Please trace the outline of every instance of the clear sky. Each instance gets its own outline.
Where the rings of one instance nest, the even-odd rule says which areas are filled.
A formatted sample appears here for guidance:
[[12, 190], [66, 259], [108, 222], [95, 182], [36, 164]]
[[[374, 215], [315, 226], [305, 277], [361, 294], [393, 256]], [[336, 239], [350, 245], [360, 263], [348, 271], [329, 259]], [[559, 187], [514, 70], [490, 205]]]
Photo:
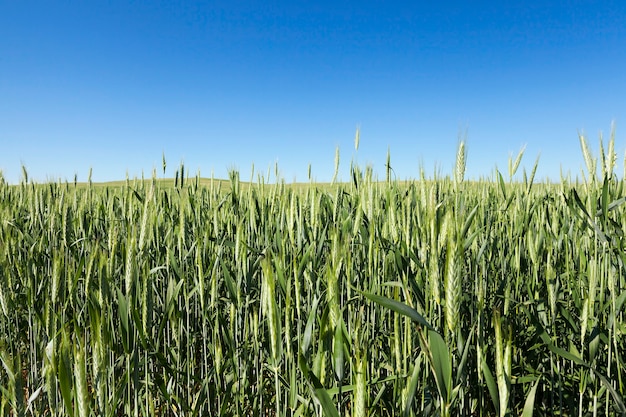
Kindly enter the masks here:
[[[316, 181], [329, 181], [333, 176], [335, 148], [340, 147], [343, 180], [352, 159], [362, 166], [369, 164], [384, 178], [386, 153], [390, 148], [392, 168], [399, 179], [419, 177], [420, 166], [428, 173], [452, 174], [459, 137], [466, 138], [468, 154], [466, 178], [492, 177], [495, 166], [506, 174], [508, 158], [526, 144], [525, 165], [529, 170], [540, 153], [538, 177], [558, 180], [561, 170], [578, 176], [583, 166], [577, 132], [586, 132], [597, 154], [600, 130], [608, 137], [614, 120], [620, 175], [624, 158], [626, 122], [626, 2], [620, 0], [586, 1], [314, 1], [209, 1], [203, 2], [145, 1], [36, 1], [0, 0], [0, 169], [9, 182], [19, 182], [22, 163], [35, 181], [86, 179], [91, 167], [94, 181], [106, 181], [151, 174], [156, 167], [161, 177], [161, 156], [165, 153], [170, 178], [182, 160], [189, 172], [225, 178], [230, 168], [238, 168], [243, 179], [250, 179], [251, 166], [264, 175], [276, 162], [285, 181], [306, 181], [309, 162]], [[354, 153], [355, 127], [361, 127], [360, 149]]]

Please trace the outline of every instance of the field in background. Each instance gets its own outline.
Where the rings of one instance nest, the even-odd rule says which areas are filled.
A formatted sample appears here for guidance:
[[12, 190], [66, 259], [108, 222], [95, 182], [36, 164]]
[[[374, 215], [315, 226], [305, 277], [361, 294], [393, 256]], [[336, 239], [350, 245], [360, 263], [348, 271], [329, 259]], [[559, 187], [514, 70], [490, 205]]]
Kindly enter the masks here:
[[64, 183], [7, 185], [0, 182], [0, 415], [108, 416], [129, 415], [161, 416], [250, 415], [302, 416], [483, 415], [626, 415], [623, 397], [626, 392], [624, 303], [626, 299], [624, 182], [615, 176], [614, 140], [595, 160], [581, 137], [588, 175], [582, 183], [534, 184], [534, 169], [513, 183], [522, 155], [510, 161], [508, 176], [498, 173], [494, 182], [464, 182], [465, 147], [460, 143], [455, 173], [449, 177], [403, 183], [373, 178], [372, 172], [353, 166], [351, 182], [331, 185], [242, 184], [234, 171], [229, 181], [203, 183], [181, 175], [171, 184], [149, 179], [104, 186]]

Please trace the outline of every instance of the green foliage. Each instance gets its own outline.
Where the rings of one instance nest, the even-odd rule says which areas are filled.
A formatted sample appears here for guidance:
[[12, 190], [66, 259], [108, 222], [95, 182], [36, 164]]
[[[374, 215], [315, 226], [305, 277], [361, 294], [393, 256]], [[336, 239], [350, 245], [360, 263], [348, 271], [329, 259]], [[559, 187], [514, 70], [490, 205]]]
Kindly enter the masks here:
[[[584, 183], [533, 184], [537, 163], [520, 184], [513, 181], [524, 150], [509, 161], [509, 182], [497, 171], [492, 181], [470, 182], [465, 177], [466, 144], [460, 142], [454, 176], [403, 183], [392, 180], [389, 156], [384, 181], [378, 183], [371, 171], [352, 166], [350, 184], [287, 186], [284, 182], [245, 184], [233, 170], [228, 182], [190, 180], [181, 164], [173, 184], [151, 179], [105, 186], [77, 186], [62, 183], [32, 184], [25, 169], [19, 186], [0, 185], [0, 415], [110, 416], [125, 415], [164, 416], [210, 415], [359, 416], [623, 415], [626, 390], [624, 308], [626, 297], [626, 209], [623, 184], [614, 174], [614, 144], [601, 151], [603, 179], [595, 178], [597, 165], [585, 140], [580, 140], [589, 172]], [[335, 180], [340, 161], [336, 152]]]

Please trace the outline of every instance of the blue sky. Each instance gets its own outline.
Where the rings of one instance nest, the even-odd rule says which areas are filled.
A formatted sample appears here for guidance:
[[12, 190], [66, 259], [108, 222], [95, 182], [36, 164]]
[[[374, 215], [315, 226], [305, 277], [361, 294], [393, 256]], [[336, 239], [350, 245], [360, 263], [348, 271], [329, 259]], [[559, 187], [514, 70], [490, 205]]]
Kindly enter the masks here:
[[[151, 174], [156, 167], [161, 177], [161, 157], [164, 152], [168, 162], [168, 177], [182, 160], [189, 172], [225, 178], [229, 169], [239, 169], [242, 179], [249, 179], [253, 162], [257, 173], [273, 172], [276, 161], [285, 181], [307, 181], [308, 164], [317, 182], [332, 179], [335, 149], [340, 147], [343, 180], [352, 159], [362, 166], [370, 164], [382, 178], [388, 148], [397, 178], [417, 178], [421, 167], [428, 173], [452, 174], [458, 138], [466, 138], [468, 157], [466, 178], [492, 177], [496, 166], [506, 173], [508, 158], [526, 144], [524, 163], [528, 170], [540, 154], [538, 177], [558, 180], [561, 170], [577, 176], [583, 165], [577, 133], [586, 132], [597, 154], [599, 131], [608, 137], [614, 120], [620, 175], [625, 148], [626, 109], [626, 1], [513, 2], [505, 1], [384, 2], [380, 1], [255, 2], [237, 1], [180, 2], [89, 2], [0, 0], [0, 169], [10, 183], [20, 180], [22, 163], [35, 181], [86, 179], [91, 167], [94, 181], [105, 181]], [[354, 153], [355, 127], [361, 126], [360, 149]]]

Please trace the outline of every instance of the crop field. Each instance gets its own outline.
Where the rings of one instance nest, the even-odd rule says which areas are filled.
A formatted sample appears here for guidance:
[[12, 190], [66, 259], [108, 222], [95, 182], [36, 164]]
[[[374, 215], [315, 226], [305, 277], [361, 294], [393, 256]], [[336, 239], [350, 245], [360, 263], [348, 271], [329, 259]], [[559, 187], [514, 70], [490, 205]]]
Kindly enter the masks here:
[[517, 172], [523, 152], [509, 162], [508, 172], [495, 172], [493, 180], [465, 181], [465, 144], [459, 143], [455, 172], [446, 177], [396, 182], [389, 173], [379, 181], [370, 170], [352, 166], [350, 182], [329, 184], [242, 183], [234, 170], [227, 183], [185, 177], [182, 165], [172, 185], [155, 179], [131, 180], [107, 187], [56, 182], [36, 184], [26, 178], [18, 185], [9, 185], [0, 177], [0, 416], [503, 416], [573, 416], [626, 415], [626, 331], [624, 304], [626, 297], [626, 213], [624, 181], [615, 172], [614, 139], [594, 157], [581, 136], [586, 169], [580, 181], [563, 178], [559, 183], [535, 182], [536, 162], [531, 172]]

